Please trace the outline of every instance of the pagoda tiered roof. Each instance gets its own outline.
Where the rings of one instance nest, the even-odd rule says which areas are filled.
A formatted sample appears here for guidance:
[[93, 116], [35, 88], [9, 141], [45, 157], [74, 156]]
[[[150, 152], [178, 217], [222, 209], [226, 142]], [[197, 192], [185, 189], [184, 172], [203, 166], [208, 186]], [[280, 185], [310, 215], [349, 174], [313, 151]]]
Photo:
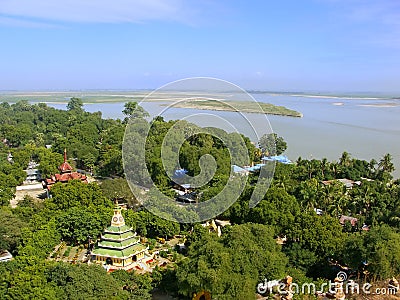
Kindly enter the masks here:
[[111, 226], [107, 227], [104, 231], [106, 233], [118, 233], [116, 234], [132, 231], [132, 227], [126, 226], [128, 225], [124, 225], [122, 226]]
[[[128, 239], [132, 237], [132, 232], [128, 232], [130, 231], [123, 233], [122, 233], [117, 236], [116, 234], [107, 233], [103, 233], [101, 237], [102, 239], [109, 240], [124, 241], [122, 240]], [[135, 234], [134, 236], [136, 237]]]
[[67, 156], [66, 149], [64, 149], [64, 160], [63, 164], [62, 164], [57, 168], [59, 169], [61, 173], [69, 172], [73, 170], [73, 169], [69, 164], [67, 161]]
[[92, 253], [92, 254], [97, 255], [116, 258], [128, 258], [128, 257], [136, 255], [136, 254], [146, 250], [148, 248], [147, 247], [139, 243], [134, 245], [133, 245], [124, 249], [112, 249], [100, 247], [95, 248]]
[[122, 241], [117, 242], [115, 241], [105, 240], [101, 240], [98, 244], [99, 247], [112, 248], [122, 249], [132, 245], [137, 244], [139, 240], [137, 238], [133, 237], [133, 238], [126, 239]]
[[121, 258], [126, 259], [144, 251], [148, 248], [141, 244], [140, 240], [132, 230], [132, 228], [126, 225], [123, 217], [121, 213], [121, 208], [116, 204], [114, 210], [114, 214], [111, 220], [111, 226], [107, 227], [102, 234], [100, 242], [99, 241], [92, 252], [92, 255], [116, 258]]
[[73, 172], [73, 168], [71, 166], [67, 161], [67, 158], [66, 149], [64, 149], [64, 161], [58, 168], [60, 172], [59, 174], [55, 174], [50, 178], [46, 178], [44, 182], [44, 187], [50, 190], [51, 186], [56, 183], [59, 182], [65, 183], [71, 180], [80, 180], [85, 183], [88, 183], [86, 175], [82, 174], [78, 172]]
[[68, 162], [64, 161], [65, 162], [58, 167], [58, 168], [61, 173], [72, 171], [73, 169], [69, 164]]

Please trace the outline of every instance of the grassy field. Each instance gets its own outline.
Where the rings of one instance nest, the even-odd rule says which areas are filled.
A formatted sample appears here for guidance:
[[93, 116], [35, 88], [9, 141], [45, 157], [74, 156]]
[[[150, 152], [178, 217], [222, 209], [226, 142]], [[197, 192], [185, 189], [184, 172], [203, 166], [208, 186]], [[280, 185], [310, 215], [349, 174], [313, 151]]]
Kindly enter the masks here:
[[20, 100], [27, 100], [31, 102], [58, 103], [66, 103], [73, 97], [80, 98], [85, 103], [113, 103], [135, 101], [142, 101], [143, 97], [149, 93], [144, 91], [121, 92], [117, 91], [113, 92], [109, 91], [95, 91], [86, 91], [78, 92], [80, 91], [66, 92], [45, 92], [6, 92], [0, 93], [0, 102], [7, 102], [14, 103]]
[[[158, 92], [149, 96], [152, 91], [150, 90], [137, 90], [133, 91], [62, 91], [58, 92], [54, 91], [38, 91], [24, 92], [0, 91], [0, 103], [5, 102], [14, 103], [21, 100], [26, 100], [32, 102], [55, 103], [67, 103], [73, 97], [80, 98], [85, 104], [94, 103], [123, 103], [131, 101], [142, 102], [140, 101], [153, 102], [173, 102], [190, 97], [199, 97], [203, 95], [198, 93], [164, 91]], [[222, 97], [219, 95], [207, 94], [207, 97], [217, 96]]]
[[282, 106], [277, 106], [272, 104], [259, 102], [235, 101], [221, 101], [205, 99], [190, 99], [174, 104], [174, 107], [181, 108], [187, 108], [203, 110], [228, 111], [236, 111], [244, 113], [259, 113], [263, 112], [265, 114], [286, 116], [297, 117], [302, 117], [301, 113], [287, 108]]

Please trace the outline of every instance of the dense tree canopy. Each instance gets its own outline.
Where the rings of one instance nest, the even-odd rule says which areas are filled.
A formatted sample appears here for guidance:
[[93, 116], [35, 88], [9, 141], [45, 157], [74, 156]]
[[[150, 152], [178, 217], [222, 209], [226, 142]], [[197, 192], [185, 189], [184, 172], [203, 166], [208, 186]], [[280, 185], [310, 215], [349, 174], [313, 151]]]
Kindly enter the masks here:
[[[65, 110], [58, 110], [41, 103], [32, 105], [25, 101], [0, 104], [0, 188], [0, 250], [8, 249], [15, 257], [13, 261], [0, 264], [0, 299], [151, 299], [151, 289], [167, 291], [178, 297], [189, 297], [202, 290], [210, 291], [214, 299], [251, 299], [255, 297], [255, 288], [258, 283], [291, 275], [298, 280], [331, 279], [333, 262], [347, 266], [350, 273], [364, 266], [372, 278], [384, 279], [400, 275], [400, 181], [392, 178], [393, 166], [391, 154], [387, 154], [377, 160], [366, 161], [354, 158], [346, 151], [335, 161], [299, 158], [293, 165], [277, 164], [271, 186], [257, 206], [250, 208], [249, 201], [259, 174], [251, 174], [247, 177], [230, 177], [232, 163], [241, 166], [259, 161], [262, 155], [282, 154], [287, 148], [286, 142], [275, 134], [263, 136], [257, 149], [249, 139], [238, 134], [211, 128], [202, 129], [187, 122], [167, 121], [158, 116], [151, 124], [145, 120], [147, 113], [133, 101], [124, 106], [125, 121], [103, 119], [100, 113], [85, 113], [81, 99], [72, 98]], [[94, 241], [111, 220], [113, 201], [117, 199], [128, 202], [129, 209], [123, 211], [126, 223], [138, 233], [152, 240], [158, 237], [170, 238], [180, 234], [184, 236], [187, 249], [171, 267], [164, 270], [156, 268], [150, 276], [118, 271], [109, 276], [101, 266], [73, 265], [48, 260], [49, 254], [61, 240], [70, 245], [86, 244], [89, 235]], [[133, 195], [126, 181], [122, 164], [122, 142], [126, 128], [133, 147], [146, 147], [146, 160], [131, 170], [139, 181], [144, 178], [141, 167], [147, 167], [151, 177], [161, 191], [170, 196], [174, 195], [172, 185], [180, 180], [169, 175], [178, 165], [164, 166], [160, 158], [162, 153], [167, 158], [178, 157], [180, 166], [186, 170], [188, 175], [206, 178], [212, 169], [216, 171], [209, 183], [196, 189], [201, 202], [211, 199], [226, 186], [230, 187], [226, 194], [226, 198], [234, 198], [236, 189], [243, 183], [244, 190], [237, 201], [217, 218], [231, 221], [232, 226], [223, 227], [221, 238], [198, 224], [180, 224], [172, 221], [175, 216], [186, 217], [178, 207], [171, 208], [166, 220], [144, 209]], [[52, 185], [51, 198], [40, 201], [27, 197], [12, 209], [8, 206], [15, 193], [17, 185], [22, 183], [26, 176], [24, 170], [30, 160], [35, 160], [44, 176], [54, 175], [63, 159], [62, 154], [66, 147], [71, 165], [104, 177], [100, 183], [85, 184], [79, 181]], [[161, 205], [167, 205], [150, 189], [145, 198]], [[356, 218], [355, 223], [338, 223], [342, 215]], [[178, 148], [174, 142], [181, 139], [184, 143]], [[345, 184], [338, 179], [349, 179], [351, 184]], [[135, 128], [130, 136], [128, 123]], [[147, 139], [143, 138], [148, 128], [149, 132]], [[211, 204], [207, 209], [217, 209]]]
[[258, 224], [245, 224], [234, 226], [228, 231], [222, 240], [218, 240], [213, 236], [203, 235], [197, 240], [191, 243], [188, 253], [188, 258], [182, 261], [177, 270], [177, 275], [179, 291], [186, 296], [190, 296], [203, 290], [210, 291], [214, 298], [223, 299], [250, 299], [254, 298], [254, 290], [257, 283], [262, 281], [266, 278], [281, 278], [284, 276], [287, 259], [281, 251], [273, 238], [273, 229], [267, 226]]
[[[40, 148], [46, 145], [52, 145], [51, 151], [40, 150], [36, 153], [31, 153], [26, 159], [34, 158], [43, 162], [44, 175], [48, 175], [55, 170], [51, 152], [61, 154], [67, 148], [68, 155], [75, 160], [77, 167], [92, 171], [97, 170], [101, 173], [108, 173], [122, 176], [122, 162], [109, 154], [118, 150], [119, 157], [125, 125], [120, 120], [102, 119], [100, 112], [90, 113], [84, 111], [82, 100], [77, 98], [71, 98], [67, 106], [68, 110], [60, 110], [50, 107], [43, 103], [30, 105], [27, 101], [20, 101], [11, 105], [0, 105], [0, 115], [5, 117], [0, 119], [0, 138], [6, 140], [8, 145], [13, 149], [30, 144]], [[59, 157], [54, 159], [59, 162]], [[107, 167], [107, 171], [102, 170]]]
[[65, 210], [72, 207], [78, 207], [83, 206], [87, 207], [94, 206], [99, 206], [112, 207], [112, 202], [104, 196], [99, 186], [95, 183], [86, 184], [80, 181], [76, 180], [72, 180], [67, 184], [57, 183], [52, 186], [51, 191], [52, 197], [46, 202], [50, 205], [54, 205], [56, 209], [61, 210]]
[[101, 182], [100, 187], [102, 190], [104, 195], [109, 199], [113, 201], [117, 200], [122, 201], [128, 203], [132, 207], [136, 207], [140, 205], [140, 204], [135, 197], [132, 192], [130, 188], [126, 179], [122, 178], [117, 178], [113, 179], [108, 179]]

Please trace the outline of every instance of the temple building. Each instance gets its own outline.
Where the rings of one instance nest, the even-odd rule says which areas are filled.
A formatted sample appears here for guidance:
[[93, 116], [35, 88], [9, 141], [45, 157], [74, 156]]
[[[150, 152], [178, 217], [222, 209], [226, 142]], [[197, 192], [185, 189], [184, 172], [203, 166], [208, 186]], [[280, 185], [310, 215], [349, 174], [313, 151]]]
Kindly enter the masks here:
[[127, 226], [121, 213], [121, 209], [116, 202], [114, 209], [114, 214], [111, 220], [111, 226], [105, 229], [101, 236], [101, 240], [96, 245], [91, 253], [91, 258], [92, 262], [103, 265], [109, 271], [120, 269], [130, 270], [138, 266], [137, 263], [145, 258], [145, 251], [149, 248], [140, 243], [140, 238], [133, 232], [131, 227]]
[[60, 172], [59, 174], [54, 174], [56, 175], [51, 176], [51, 178], [46, 178], [44, 182], [43, 183], [44, 188], [46, 188], [49, 192], [52, 185], [58, 182], [66, 183], [71, 180], [80, 180], [85, 183], [88, 183], [86, 175], [77, 172], [73, 172], [73, 168], [71, 166], [67, 161], [67, 157], [66, 148], [64, 151], [64, 161], [58, 168]]
[[26, 184], [35, 184], [40, 183], [41, 179], [41, 174], [37, 167], [39, 166], [39, 164], [33, 161], [30, 161], [26, 170], [25, 171], [27, 175], [27, 176], [23, 183]]

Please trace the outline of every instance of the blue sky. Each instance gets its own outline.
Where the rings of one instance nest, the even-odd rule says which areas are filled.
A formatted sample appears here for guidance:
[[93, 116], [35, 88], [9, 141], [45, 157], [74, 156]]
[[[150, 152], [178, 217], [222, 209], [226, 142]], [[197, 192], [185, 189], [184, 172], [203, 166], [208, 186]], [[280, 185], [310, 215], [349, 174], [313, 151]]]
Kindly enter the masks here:
[[230, 81], [247, 89], [294, 91], [357, 91], [400, 92], [400, 0], [283, 0], [277, 1], [195, 0], [71, 0], [65, 1], [43, 0], [0, 0], [0, 90], [128, 89], [155, 88], [178, 79], [196, 76], [210, 76]]

